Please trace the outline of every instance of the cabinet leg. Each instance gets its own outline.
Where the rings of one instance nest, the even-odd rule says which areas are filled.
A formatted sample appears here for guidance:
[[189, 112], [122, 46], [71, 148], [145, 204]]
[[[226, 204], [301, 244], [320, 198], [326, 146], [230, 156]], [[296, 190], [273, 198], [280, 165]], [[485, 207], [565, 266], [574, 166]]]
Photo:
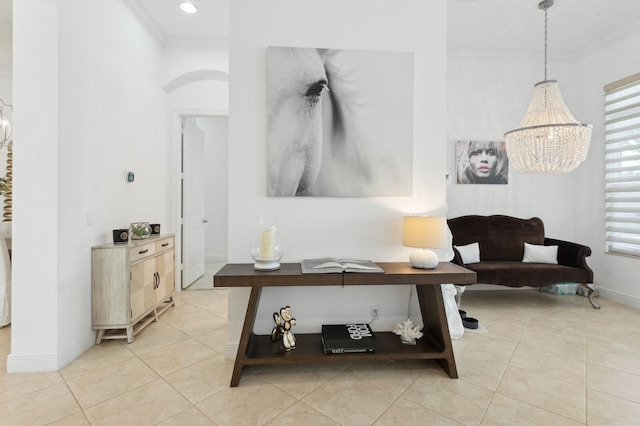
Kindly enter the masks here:
[[249, 346], [253, 329], [262, 287], [252, 287], [248, 303], [242, 332], [240, 338], [238, 350], [236, 356], [230, 387], [237, 387], [240, 381], [243, 369], [246, 364], [246, 360], [250, 357], [249, 350]]
[[98, 332], [96, 340], [96, 344], [100, 344], [105, 331], [104, 329], [99, 329]]
[[132, 326], [128, 326], [130, 327], [126, 327], [127, 342], [130, 343], [132, 343], [134, 339], [133, 328]]

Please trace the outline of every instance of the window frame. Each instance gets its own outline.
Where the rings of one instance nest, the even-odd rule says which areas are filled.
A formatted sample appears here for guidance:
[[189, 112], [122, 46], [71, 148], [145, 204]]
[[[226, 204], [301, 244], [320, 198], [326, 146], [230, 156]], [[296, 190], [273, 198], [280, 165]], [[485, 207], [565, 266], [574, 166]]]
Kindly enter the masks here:
[[605, 216], [605, 253], [640, 258], [640, 72], [623, 79], [604, 86], [604, 136]]

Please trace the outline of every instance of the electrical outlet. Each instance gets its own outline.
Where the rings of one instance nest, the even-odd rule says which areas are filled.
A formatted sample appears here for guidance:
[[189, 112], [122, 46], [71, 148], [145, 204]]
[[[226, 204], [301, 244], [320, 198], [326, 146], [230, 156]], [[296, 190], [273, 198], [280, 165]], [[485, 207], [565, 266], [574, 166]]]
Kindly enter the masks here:
[[371, 315], [371, 320], [375, 320], [379, 318], [379, 307], [377, 306], [371, 306], [371, 310], [370, 311]]

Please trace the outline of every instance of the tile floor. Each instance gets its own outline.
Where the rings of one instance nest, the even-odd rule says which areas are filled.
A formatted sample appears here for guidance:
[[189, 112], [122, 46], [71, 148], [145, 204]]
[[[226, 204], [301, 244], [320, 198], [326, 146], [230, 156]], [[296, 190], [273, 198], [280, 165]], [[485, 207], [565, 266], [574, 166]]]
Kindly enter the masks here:
[[[311, 365], [246, 369], [239, 388], [228, 388], [233, 362], [223, 359], [226, 337], [227, 294], [225, 289], [186, 290], [176, 295], [176, 306], [138, 335], [132, 345], [112, 340], [93, 347], [59, 372], [8, 374], [0, 371], [0, 425], [373, 425], [640, 425], [640, 311], [601, 298], [602, 310], [594, 310], [582, 296], [558, 296], [534, 291], [466, 291], [461, 306], [487, 329], [487, 333], [467, 333], [454, 346], [460, 379], [450, 379], [433, 363], [405, 362]], [[0, 329], [0, 358], [4, 360], [10, 351], [10, 326]]]

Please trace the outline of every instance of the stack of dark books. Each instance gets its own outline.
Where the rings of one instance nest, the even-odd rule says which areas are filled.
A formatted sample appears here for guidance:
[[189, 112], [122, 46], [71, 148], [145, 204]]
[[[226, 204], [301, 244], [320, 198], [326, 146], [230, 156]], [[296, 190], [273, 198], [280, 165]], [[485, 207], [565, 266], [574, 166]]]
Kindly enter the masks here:
[[326, 354], [361, 353], [371, 353], [375, 352], [376, 346], [376, 339], [375, 335], [368, 324], [348, 324], [344, 325], [322, 325], [322, 342], [325, 355]]

